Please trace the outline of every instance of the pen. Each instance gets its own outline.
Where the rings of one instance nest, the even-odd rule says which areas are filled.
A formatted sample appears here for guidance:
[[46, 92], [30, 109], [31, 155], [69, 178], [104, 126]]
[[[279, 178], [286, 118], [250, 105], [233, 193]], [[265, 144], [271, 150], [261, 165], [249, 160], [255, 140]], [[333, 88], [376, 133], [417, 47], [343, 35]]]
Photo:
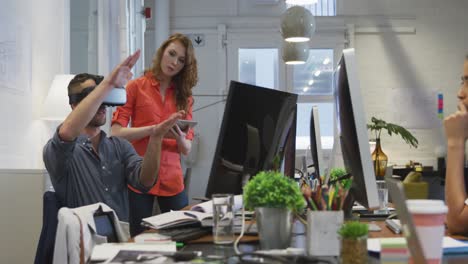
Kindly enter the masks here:
[[317, 210], [317, 208], [314, 203], [312, 198], [312, 200], [308, 200], [310, 199], [305, 195], [303, 193], [303, 196], [306, 202], [309, 209], [312, 210]]
[[184, 212], [184, 215], [197, 219], [199, 218], [194, 214], [188, 212]]

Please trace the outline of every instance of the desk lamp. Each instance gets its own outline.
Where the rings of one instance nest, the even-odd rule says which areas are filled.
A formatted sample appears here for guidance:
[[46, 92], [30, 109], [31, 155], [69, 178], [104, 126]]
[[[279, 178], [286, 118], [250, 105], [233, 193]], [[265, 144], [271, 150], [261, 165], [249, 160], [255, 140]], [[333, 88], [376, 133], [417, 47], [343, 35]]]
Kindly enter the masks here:
[[49, 121], [63, 121], [66, 117], [71, 111], [71, 107], [68, 103], [68, 94], [67, 89], [69, 82], [73, 79], [74, 75], [68, 74], [61, 74], [55, 76], [52, 83], [44, 102], [43, 107], [41, 114], [41, 119]]

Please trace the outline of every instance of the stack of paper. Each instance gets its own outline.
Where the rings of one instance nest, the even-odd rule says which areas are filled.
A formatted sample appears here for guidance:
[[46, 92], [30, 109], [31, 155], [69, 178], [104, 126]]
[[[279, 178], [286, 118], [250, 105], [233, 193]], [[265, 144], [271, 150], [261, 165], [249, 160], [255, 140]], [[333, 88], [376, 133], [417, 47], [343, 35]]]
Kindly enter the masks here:
[[155, 229], [161, 229], [166, 228], [175, 227], [197, 223], [201, 223], [203, 221], [209, 221], [212, 217], [212, 213], [206, 213], [194, 211], [172, 211], [142, 219], [142, 224], [148, 227]]
[[118, 252], [122, 250], [126, 250], [146, 252], [156, 252], [154, 251], [163, 252], [176, 252], [176, 242], [167, 242], [169, 243], [153, 244], [147, 244], [125, 243], [108, 243], [96, 245], [93, 249], [90, 261], [99, 262], [105, 261], [115, 256]]
[[140, 244], [157, 244], [168, 243], [172, 242], [171, 237], [157, 233], [142, 233], [134, 237], [134, 239], [135, 243]]
[[[457, 240], [447, 236], [443, 238], [443, 253], [444, 255], [468, 253], [468, 243], [466, 242]], [[368, 251], [372, 253], [380, 253], [381, 251], [381, 240], [389, 239], [387, 238], [369, 238], [368, 241]], [[406, 240], [402, 237], [398, 238], [399, 239]]]
[[398, 237], [394, 238], [381, 238], [380, 241], [381, 250], [380, 251], [380, 257], [381, 263], [390, 263], [395, 264], [402, 263], [408, 263], [409, 253], [408, 248], [406, 244], [406, 239], [403, 237]]

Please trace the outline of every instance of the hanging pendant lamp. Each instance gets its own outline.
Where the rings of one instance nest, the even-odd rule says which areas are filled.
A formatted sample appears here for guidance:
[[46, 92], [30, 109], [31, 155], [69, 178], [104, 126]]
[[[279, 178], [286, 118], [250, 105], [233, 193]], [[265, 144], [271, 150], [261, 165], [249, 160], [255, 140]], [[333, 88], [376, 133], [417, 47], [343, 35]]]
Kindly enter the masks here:
[[291, 42], [283, 41], [282, 52], [282, 57], [285, 63], [291, 65], [303, 64], [307, 61], [309, 54], [309, 50], [308, 43], [306, 42]]
[[314, 17], [309, 10], [301, 6], [292, 6], [286, 10], [283, 14], [281, 18], [281, 32], [282, 36], [286, 41], [291, 42], [302, 42], [309, 41], [312, 36], [315, 32], [316, 23]]

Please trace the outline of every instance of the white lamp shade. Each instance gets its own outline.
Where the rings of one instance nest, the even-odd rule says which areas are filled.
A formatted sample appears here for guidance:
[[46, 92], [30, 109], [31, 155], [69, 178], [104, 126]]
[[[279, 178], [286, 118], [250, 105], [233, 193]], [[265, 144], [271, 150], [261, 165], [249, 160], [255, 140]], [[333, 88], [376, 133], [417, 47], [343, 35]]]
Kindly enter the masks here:
[[41, 119], [46, 120], [63, 121], [71, 111], [71, 108], [68, 102], [68, 94], [67, 89], [69, 82], [73, 79], [74, 75], [56, 75], [49, 90], [46, 98], [44, 102], [41, 114]]
[[309, 50], [308, 43], [306, 42], [291, 42], [283, 41], [282, 53], [282, 57], [286, 64], [303, 64], [307, 61], [309, 54]]
[[314, 17], [309, 10], [301, 6], [292, 6], [286, 10], [283, 14], [281, 18], [281, 33], [284, 39], [289, 42], [302, 42], [309, 41], [312, 36], [315, 32], [316, 23]]

